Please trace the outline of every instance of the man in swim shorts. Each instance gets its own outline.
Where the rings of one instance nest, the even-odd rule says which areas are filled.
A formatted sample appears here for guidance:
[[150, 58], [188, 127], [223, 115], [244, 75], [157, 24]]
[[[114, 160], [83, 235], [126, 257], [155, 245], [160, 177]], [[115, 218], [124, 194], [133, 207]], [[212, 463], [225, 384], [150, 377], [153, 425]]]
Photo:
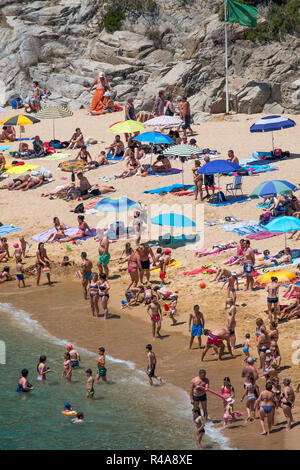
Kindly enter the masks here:
[[254, 282], [253, 273], [255, 262], [255, 256], [254, 251], [251, 247], [250, 244], [250, 240], [245, 240], [244, 259], [243, 264], [244, 262], [244, 274], [246, 277], [246, 286], [245, 290], [249, 290], [249, 286], [252, 291]]
[[155, 333], [157, 333], [157, 337], [161, 337], [160, 332], [161, 327], [162, 315], [161, 307], [158, 301], [156, 296], [153, 296], [152, 300], [148, 307], [147, 312], [149, 314], [152, 324], [152, 334], [154, 339], [155, 337]]
[[153, 378], [157, 380], [161, 383], [162, 383], [162, 378], [155, 375], [155, 370], [157, 363], [156, 355], [155, 354], [152, 350], [152, 346], [153, 345], [149, 344], [146, 347], [147, 357], [148, 361], [147, 370], [146, 372], [151, 386], [153, 385]]
[[216, 329], [208, 330], [204, 330], [204, 335], [208, 337], [206, 345], [204, 350], [202, 354], [201, 361], [203, 361], [206, 354], [209, 349], [213, 348], [218, 355], [220, 361], [224, 353], [225, 347], [223, 340], [226, 341], [229, 353], [233, 356], [231, 347], [230, 342], [230, 336], [229, 332], [225, 329]]
[[92, 270], [93, 264], [87, 257], [87, 253], [82, 251], [81, 255], [82, 263], [82, 272], [81, 270], [82, 277], [82, 284], [84, 296], [84, 300], [88, 300], [87, 291], [87, 287], [92, 277]]
[[151, 247], [147, 243], [143, 243], [138, 249], [140, 257], [141, 262], [140, 279], [141, 283], [143, 284], [144, 273], [145, 273], [147, 282], [148, 285], [150, 281], [150, 258], [152, 259], [152, 263], [154, 267], [156, 264], [154, 254]]
[[98, 372], [96, 376], [96, 378], [97, 382], [98, 382], [101, 376], [102, 381], [107, 382], [107, 370], [105, 366], [105, 348], [103, 347], [101, 347], [98, 349], [99, 353], [99, 357], [97, 358], [96, 359], [98, 366]]
[[191, 403], [195, 409], [200, 409], [200, 402], [202, 408], [205, 421], [206, 421], [208, 417], [207, 404], [207, 398], [206, 391], [209, 386], [209, 380], [206, 376], [206, 371], [202, 369], [199, 370], [199, 375], [193, 378], [191, 382], [190, 395], [190, 399]]
[[108, 236], [104, 235], [104, 231], [102, 231], [99, 237], [99, 248], [98, 246], [99, 258], [97, 264], [99, 272], [99, 277], [104, 272], [108, 278], [109, 274], [109, 270], [108, 265], [110, 260], [109, 245], [109, 241]]
[[67, 346], [67, 350], [70, 355], [70, 357], [72, 368], [79, 367], [80, 357], [80, 356], [77, 350], [73, 348], [73, 347], [71, 344]]
[[[191, 336], [190, 340], [189, 349], [191, 349], [194, 339], [197, 335], [199, 345], [199, 349], [201, 349], [201, 338], [204, 327], [205, 322], [204, 317], [202, 313], [199, 309], [199, 305], [195, 305], [193, 313], [190, 314], [189, 321], [189, 332], [191, 332]], [[192, 325], [192, 330], [191, 327], [191, 323]]]

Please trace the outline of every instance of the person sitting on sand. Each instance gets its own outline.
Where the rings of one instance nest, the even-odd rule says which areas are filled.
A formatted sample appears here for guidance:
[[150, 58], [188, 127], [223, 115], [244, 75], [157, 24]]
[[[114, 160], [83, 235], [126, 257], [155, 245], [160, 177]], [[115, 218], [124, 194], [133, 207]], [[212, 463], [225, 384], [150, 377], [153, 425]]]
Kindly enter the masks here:
[[80, 193], [80, 195], [83, 199], [87, 198], [84, 196], [88, 196], [88, 193], [89, 191], [92, 187], [88, 180], [83, 174], [84, 173], [80, 172], [76, 174], [79, 181], [79, 185], [75, 187], [78, 189]]
[[42, 91], [39, 87], [39, 83], [37, 81], [33, 81], [32, 87], [31, 89], [32, 93], [32, 97], [30, 98], [29, 98], [28, 102], [24, 104], [24, 106], [25, 112], [29, 113], [33, 112], [35, 113], [39, 111], [41, 106], [40, 103], [42, 95]]
[[77, 148], [80, 148], [84, 146], [84, 140], [83, 135], [80, 129], [81, 128], [76, 128], [75, 132], [72, 136], [70, 140], [69, 147], [68, 145], [67, 149]]
[[66, 227], [64, 223], [61, 223], [58, 217], [55, 217], [53, 218], [54, 228], [56, 231], [55, 233], [51, 233], [47, 238], [44, 243], [51, 242], [53, 242], [62, 238], [65, 238], [66, 235], [65, 234]]
[[300, 293], [300, 285], [297, 285], [298, 281], [299, 282], [298, 278], [290, 284], [284, 294], [284, 297], [288, 300], [292, 297], [295, 292], [297, 295], [299, 291]]
[[219, 268], [217, 271], [216, 276], [213, 280], [213, 282], [219, 282], [222, 278], [226, 278], [226, 279], [231, 277], [232, 276], [232, 272], [229, 270], [225, 268]]
[[0, 173], [4, 171], [6, 163], [6, 160], [2, 152], [0, 152]]
[[116, 135], [115, 139], [110, 146], [106, 148], [108, 155], [109, 153], [113, 153], [112, 159], [123, 156], [124, 152], [124, 143], [121, 141], [120, 136], [121, 135]]
[[7, 244], [7, 239], [5, 237], [1, 237], [3, 238], [0, 238], [0, 256], [4, 254], [6, 255], [4, 256], [8, 259], [10, 258], [9, 249], [8, 242]]
[[281, 314], [278, 318], [279, 322], [280, 321], [284, 319], [290, 320], [288, 319], [298, 318], [300, 315], [300, 292], [298, 292], [296, 300], [282, 310]]
[[10, 281], [14, 278], [13, 277], [10, 273], [10, 268], [7, 266], [6, 265], [1, 273], [0, 271], [0, 283], [7, 282], [5, 281]]
[[59, 242], [63, 243], [67, 242], [80, 238], [82, 238], [87, 235], [92, 233], [92, 231], [89, 226], [85, 221], [85, 217], [83, 215], [79, 215], [77, 218], [78, 222], [78, 230], [76, 234], [72, 236], [66, 238], [62, 238], [58, 240]]
[[90, 163], [92, 160], [90, 153], [87, 151], [87, 147], [84, 145], [83, 145], [80, 150], [75, 159], [75, 161], [79, 159], [84, 165], [84, 166], [88, 165], [90, 159]]
[[71, 184], [64, 185], [60, 185], [58, 186], [53, 190], [46, 193], [42, 193], [41, 196], [42, 197], [49, 197], [50, 195], [50, 199], [54, 199], [52, 196], [66, 195], [67, 192], [73, 188], [73, 189], [75, 188], [75, 184], [73, 183], [69, 183]]
[[43, 145], [43, 141], [38, 137], [40, 136], [35, 136], [33, 143], [33, 149], [35, 157], [41, 157], [45, 155], [45, 150]]
[[273, 258], [265, 260], [261, 263], [255, 266], [255, 269], [259, 269], [267, 267], [272, 267], [280, 265], [291, 264], [292, 262], [292, 257], [290, 248], [286, 247], [284, 251], [284, 255], [279, 258]]
[[171, 163], [167, 157], [163, 155], [158, 155], [157, 159], [151, 167], [152, 171], [156, 173], [167, 173], [171, 171], [172, 169]]
[[124, 171], [119, 175], [115, 175], [115, 178], [119, 178], [123, 179], [127, 177], [132, 176], [136, 174], [141, 165], [139, 161], [137, 160], [136, 159], [134, 155], [131, 155], [128, 160], [126, 164], [126, 170]]
[[1, 135], [0, 136], [0, 141], [3, 141], [8, 140], [11, 142], [15, 141], [16, 137], [16, 135], [15, 130], [13, 126], [3, 126]]
[[197, 251], [196, 250], [195, 255], [199, 257], [204, 256], [211, 255], [227, 250], [231, 248], [237, 248], [237, 243], [233, 241], [230, 241], [230, 242], [217, 245], [213, 245], [212, 249], [209, 251], [204, 251], [206, 252], [201, 251]]

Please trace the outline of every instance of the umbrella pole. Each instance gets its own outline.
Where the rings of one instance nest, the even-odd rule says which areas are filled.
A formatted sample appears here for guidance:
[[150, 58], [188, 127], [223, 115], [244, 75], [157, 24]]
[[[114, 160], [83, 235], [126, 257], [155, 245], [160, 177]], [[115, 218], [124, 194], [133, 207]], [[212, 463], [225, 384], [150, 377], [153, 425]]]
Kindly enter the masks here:
[[272, 147], [274, 153], [274, 139], [273, 130], [272, 132]]
[[182, 163], [182, 186], [184, 186], [184, 173], [183, 160]]
[[53, 141], [55, 138], [55, 127], [54, 118], [53, 121]]

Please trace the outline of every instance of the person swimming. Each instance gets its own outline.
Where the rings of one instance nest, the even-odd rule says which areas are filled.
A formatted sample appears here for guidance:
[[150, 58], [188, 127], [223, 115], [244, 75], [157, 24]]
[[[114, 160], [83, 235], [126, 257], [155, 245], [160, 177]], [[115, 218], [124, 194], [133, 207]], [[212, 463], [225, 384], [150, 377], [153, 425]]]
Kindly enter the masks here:
[[23, 369], [21, 372], [21, 377], [18, 382], [18, 386], [17, 387], [16, 392], [28, 392], [34, 390], [34, 387], [29, 383], [27, 379], [28, 373], [29, 373], [27, 369]]

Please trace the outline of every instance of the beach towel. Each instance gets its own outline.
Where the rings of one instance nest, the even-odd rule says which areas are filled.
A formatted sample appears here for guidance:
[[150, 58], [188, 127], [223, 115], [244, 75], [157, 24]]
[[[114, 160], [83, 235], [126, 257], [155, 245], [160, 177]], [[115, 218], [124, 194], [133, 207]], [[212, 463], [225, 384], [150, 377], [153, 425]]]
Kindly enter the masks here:
[[35, 137], [34, 137], [30, 138], [16, 138], [15, 141], [27, 141], [25, 140], [30, 141], [35, 139]]
[[172, 184], [174, 185], [162, 187], [150, 190], [143, 191], [145, 192], [143, 193], [150, 194], [157, 194], [168, 193], [174, 190], [174, 189], [178, 189], [178, 190], [187, 188], [195, 188], [191, 185], [175, 184]]
[[206, 251], [210, 250], [208, 248], [204, 248], [200, 250], [197, 251], [200, 252], [202, 256], [206, 256], [206, 257], [219, 255], [226, 252], [231, 251], [233, 251], [237, 249], [237, 247], [233, 248], [228, 248], [224, 250], [219, 251], [215, 253], [208, 253], [207, 255]]
[[7, 171], [6, 169], [6, 173], [9, 174], [13, 175], [25, 173], [26, 172], [40, 167], [37, 164], [37, 166], [25, 164], [23, 165], [11, 166]]
[[4, 145], [0, 146], [0, 151], [10, 150], [10, 147], [8, 146], [2, 146]]
[[280, 232], [272, 232], [266, 231], [262, 231], [258, 233], [253, 233], [246, 236], [246, 238], [250, 239], [261, 240], [277, 236], [282, 235], [284, 234]]
[[[44, 243], [46, 241], [50, 234], [52, 234], [56, 233], [56, 229], [53, 228], [45, 232], [32, 236], [31, 239], [39, 243], [42, 242]], [[65, 230], [66, 237], [74, 236], [78, 231], [78, 227], [67, 227], [66, 232]], [[77, 237], [77, 239], [84, 240], [95, 236], [96, 234], [96, 229], [92, 228], [91, 230], [92, 232], [84, 237]], [[1, 227], [0, 229], [0, 234], [1, 232]]]
[[284, 269], [288, 269], [292, 267], [294, 265], [300, 264], [300, 258], [297, 258], [293, 260], [292, 263], [288, 264], [280, 265], [271, 267], [263, 268], [258, 271], [261, 273], [265, 273], [271, 271], [276, 271]]
[[217, 271], [211, 268], [198, 268], [193, 270], [181, 273], [183, 275], [195, 275], [203, 273], [206, 274], [215, 274]]
[[[167, 264], [167, 269], [169, 269], [177, 267], [182, 266], [183, 263], [177, 260], [173, 260], [168, 266]], [[160, 268], [159, 267], [157, 268], [155, 267], [149, 270], [152, 272], [160, 272]]]
[[173, 167], [171, 171], [164, 173], [165, 172], [159, 173], [154, 172], [151, 168], [148, 171], [148, 175], [161, 176], [168, 176], [180, 173], [183, 171], [182, 169], [174, 168]]
[[16, 227], [9, 225], [2, 225], [0, 228], [0, 236], [3, 236], [8, 234], [14, 232], [18, 231], [22, 229], [21, 227]]
[[[229, 221], [224, 219], [215, 219], [217, 220], [209, 221], [205, 222], [205, 225], [212, 226], [220, 225], [224, 224], [228, 224]], [[232, 226], [234, 228], [238, 225], [235, 225], [239, 222], [238, 219], [235, 218], [231, 216], [230, 217], [232, 223], [230, 226]], [[225, 230], [226, 230], [224, 227], [220, 227], [222, 228]], [[226, 227], [230, 227], [228, 226], [230, 225], [226, 225]], [[232, 230], [227, 230], [229, 231], [231, 231]]]
[[70, 157], [72, 155], [69, 153], [53, 153], [55, 154], [50, 154], [44, 157], [40, 157], [44, 160], [59, 160], [61, 159]]
[[249, 201], [250, 201], [250, 199], [246, 197], [242, 198], [240, 198], [228, 201], [226, 201], [218, 203], [214, 203], [210, 204], [211, 206], [215, 207], [231, 205], [237, 203], [243, 203]]

